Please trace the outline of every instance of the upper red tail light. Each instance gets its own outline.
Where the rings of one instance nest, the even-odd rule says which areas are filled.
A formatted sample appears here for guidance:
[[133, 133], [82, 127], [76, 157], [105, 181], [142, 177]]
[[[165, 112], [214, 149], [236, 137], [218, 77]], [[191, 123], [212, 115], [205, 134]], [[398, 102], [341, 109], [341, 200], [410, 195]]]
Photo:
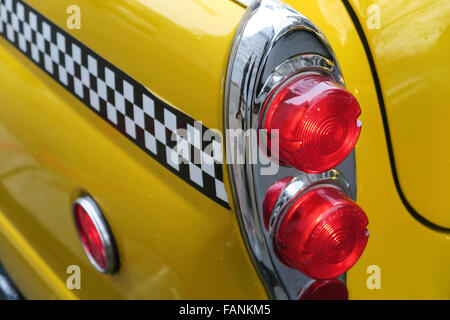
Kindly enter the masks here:
[[[265, 116], [261, 120], [261, 127], [269, 131], [275, 129], [279, 129], [279, 155], [277, 159], [280, 163], [290, 165], [306, 173], [318, 173], [326, 171], [334, 167], [345, 159], [355, 146], [360, 133], [361, 122], [357, 119], [361, 112], [358, 102], [351, 93], [326, 76], [317, 74], [310, 74], [297, 77], [283, 85], [271, 97], [265, 107]], [[272, 141], [267, 141], [267, 146], [271, 146]], [[268, 134], [268, 140], [272, 139]], [[278, 155], [272, 155], [275, 159]]]
[[298, 269], [308, 276], [315, 279], [331, 279], [343, 274], [355, 264], [364, 250], [368, 239], [368, 232], [366, 228], [368, 220], [363, 210], [336, 187], [329, 185], [325, 185], [312, 188], [295, 201], [286, 213], [280, 222], [275, 236], [276, 250], [282, 261], [290, 267]]

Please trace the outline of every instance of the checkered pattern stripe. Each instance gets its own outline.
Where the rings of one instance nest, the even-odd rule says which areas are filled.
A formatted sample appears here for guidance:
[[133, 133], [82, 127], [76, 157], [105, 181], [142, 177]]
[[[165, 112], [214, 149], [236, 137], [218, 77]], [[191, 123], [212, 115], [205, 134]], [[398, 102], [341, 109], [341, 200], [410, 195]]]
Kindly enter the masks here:
[[202, 137], [208, 129], [185, 114], [160, 100], [142, 85], [104, 59], [20, 0], [0, 0], [0, 34], [44, 71], [93, 111], [161, 164], [191, 185], [224, 207], [229, 208], [228, 200], [223, 181], [223, 167], [222, 144], [220, 135], [212, 135], [210, 141], [203, 141]]

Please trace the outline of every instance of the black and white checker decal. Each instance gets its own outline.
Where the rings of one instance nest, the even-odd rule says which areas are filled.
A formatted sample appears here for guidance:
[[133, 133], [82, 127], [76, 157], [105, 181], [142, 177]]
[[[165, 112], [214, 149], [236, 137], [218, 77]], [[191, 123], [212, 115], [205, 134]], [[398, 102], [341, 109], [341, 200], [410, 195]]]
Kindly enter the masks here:
[[[224, 207], [229, 208], [228, 200], [223, 181], [223, 168], [222, 143], [219, 135], [214, 135], [210, 141], [202, 141], [203, 135], [208, 129], [177, 109], [170, 106], [158, 98], [142, 85], [95, 53], [21, 0], [0, 0], [0, 34], [44, 71], [93, 111], [160, 163], [192, 186]], [[187, 135], [179, 134], [179, 129], [184, 129]]]

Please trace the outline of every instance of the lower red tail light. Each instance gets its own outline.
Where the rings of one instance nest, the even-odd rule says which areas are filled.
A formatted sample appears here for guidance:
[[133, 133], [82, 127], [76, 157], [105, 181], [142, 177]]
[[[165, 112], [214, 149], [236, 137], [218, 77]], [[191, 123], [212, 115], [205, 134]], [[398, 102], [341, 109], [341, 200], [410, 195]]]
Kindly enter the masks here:
[[363, 210], [342, 191], [333, 185], [324, 184], [313, 187], [298, 198], [294, 200], [290, 207], [279, 219], [273, 235], [274, 247], [275, 252], [282, 262], [288, 266], [299, 270], [306, 275], [314, 279], [332, 279], [342, 274], [352, 267], [358, 260], [365, 248], [369, 234], [367, 228], [368, 220]]
[[273, 184], [267, 191], [262, 204], [263, 208], [263, 219], [266, 229], [269, 229], [269, 224], [271, 213], [281, 192], [289, 183], [294, 177], [289, 176], [278, 181]]
[[106, 253], [99, 232], [94, 223], [82, 206], [76, 203], [74, 210], [75, 220], [76, 225], [83, 247], [90, 258], [94, 260], [97, 265], [102, 269], [106, 269]]
[[345, 285], [342, 281], [335, 279], [329, 280], [323, 280], [315, 281], [306, 288], [301, 290], [298, 299], [301, 300], [348, 300], [348, 291]]
[[279, 141], [270, 141], [270, 134], [266, 145], [270, 148], [273, 143], [278, 143], [279, 155], [270, 155], [282, 164], [286, 164], [308, 173], [318, 173], [326, 171], [334, 167], [345, 159], [354, 147], [359, 137], [361, 124], [358, 118], [361, 112], [358, 102], [351, 93], [326, 76], [317, 74], [308, 74], [296, 78], [288, 82], [275, 92], [265, 106], [265, 116], [261, 120], [260, 127], [270, 132], [275, 129], [279, 129]]

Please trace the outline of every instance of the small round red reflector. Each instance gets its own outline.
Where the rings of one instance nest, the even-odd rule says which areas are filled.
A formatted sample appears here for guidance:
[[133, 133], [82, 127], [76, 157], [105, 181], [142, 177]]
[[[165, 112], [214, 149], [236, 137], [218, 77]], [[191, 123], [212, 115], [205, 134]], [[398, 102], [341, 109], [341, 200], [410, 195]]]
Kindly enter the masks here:
[[107, 267], [106, 262], [106, 256], [105, 249], [102, 242], [99, 232], [95, 226], [93, 222], [81, 205], [77, 204], [75, 206], [75, 220], [78, 232], [82, 242], [83, 247], [87, 253], [103, 271]]
[[323, 185], [314, 187], [307, 191], [292, 204], [279, 223], [274, 240], [276, 251], [282, 262], [291, 267], [299, 270], [309, 277], [316, 279], [329, 279], [334, 278], [344, 273], [354, 265], [364, 251], [368, 238], [368, 232], [366, 228], [368, 220], [363, 210], [339, 189], [331, 185]]
[[348, 291], [344, 283], [339, 280], [335, 279], [329, 280], [323, 280], [315, 281], [306, 288], [301, 290], [298, 299], [301, 300], [348, 300]]
[[109, 227], [103, 215], [93, 199], [88, 196], [82, 196], [75, 201], [73, 207], [73, 214], [76, 228], [84, 250], [90, 261], [97, 270], [103, 273], [114, 273], [118, 267], [118, 255], [113, 237]]
[[[326, 76], [317, 74], [310, 74], [300, 76], [288, 82], [275, 92], [265, 106], [266, 113], [261, 127], [269, 131], [267, 145], [269, 149], [272, 143], [278, 143], [279, 155], [271, 154], [272, 158], [283, 164], [288, 164], [304, 172], [311, 173], [318, 173], [326, 171], [334, 167], [344, 160], [353, 149], [359, 137], [361, 124], [358, 118], [361, 112], [360, 107], [355, 97], [347, 90]], [[275, 129], [279, 130], [279, 141], [271, 141], [270, 131]]]

